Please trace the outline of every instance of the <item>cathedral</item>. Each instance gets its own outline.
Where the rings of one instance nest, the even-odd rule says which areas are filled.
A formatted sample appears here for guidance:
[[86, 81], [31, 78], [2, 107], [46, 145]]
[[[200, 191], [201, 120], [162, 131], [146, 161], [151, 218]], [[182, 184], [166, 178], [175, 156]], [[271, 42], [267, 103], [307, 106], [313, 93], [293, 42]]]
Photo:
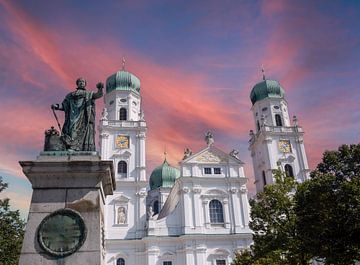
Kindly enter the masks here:
[[[105, 238], [103, 250], [106, 265], [227, 265], [231, 263], [235, 252], [249, 248], [252, 243], [252, 232], [248, 227], [250, 211], [246, 186], [247, 180], [239, 153], [235, 150], [228, 152], [218, 148], [210, 131], [206, 135], [203, 149], [194, 151], [186, 149], [178, 167], [170, 165], [166, 159], [148, 175], [145, 158], [147, 126], [141, 106], [141, 89], [139, 77], [123, 69], [107, 78], [106, 85], [105, 106], [99, 126], [101, 159], [114, 161], [116, 188], [113, 195], [106, 197], [103, 238]], [[262, 191], [264, 186], [273, 182], [272, 170], [280, 168], [301, 182], [308, 178], [309, 170], [303, 140], [303, 130], [298, 124], [295, 115], [291, 121], [288, 112], [288, 104], [284, 97], [284, 90], [277, 81], [264, 78], [254, 86], [250, 95], [255, 129], [250, 131], [249, 149], [252, 157], [257, 192]]]

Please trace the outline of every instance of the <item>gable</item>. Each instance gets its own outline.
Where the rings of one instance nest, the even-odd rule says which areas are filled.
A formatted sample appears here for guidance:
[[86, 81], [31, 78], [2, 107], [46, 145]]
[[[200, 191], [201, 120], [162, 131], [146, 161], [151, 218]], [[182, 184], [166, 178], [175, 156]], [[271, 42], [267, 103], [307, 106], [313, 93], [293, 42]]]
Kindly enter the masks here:
[[210, 146], [182, 161], [183, 164], [188, 164], [186, 163], [193, 164], [214, 164], [229, 163], [243, 164], [240, 160], [232, 156], [213, 146]]

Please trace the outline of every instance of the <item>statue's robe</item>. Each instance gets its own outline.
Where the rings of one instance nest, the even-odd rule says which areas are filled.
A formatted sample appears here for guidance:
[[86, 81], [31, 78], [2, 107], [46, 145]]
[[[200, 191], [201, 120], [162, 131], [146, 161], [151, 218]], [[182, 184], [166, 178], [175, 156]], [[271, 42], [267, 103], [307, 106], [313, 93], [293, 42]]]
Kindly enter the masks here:
[[102, 92], [92, 93], [94, 92], [78, 89], [77, 90], [68, 94], [62, 103], [62, 107], [65, 113], [65, 121], [62, 130], [62, 138], [68, 150], [70, 149], [76, 151], [95, 151], [95, 99], [102, 96]]

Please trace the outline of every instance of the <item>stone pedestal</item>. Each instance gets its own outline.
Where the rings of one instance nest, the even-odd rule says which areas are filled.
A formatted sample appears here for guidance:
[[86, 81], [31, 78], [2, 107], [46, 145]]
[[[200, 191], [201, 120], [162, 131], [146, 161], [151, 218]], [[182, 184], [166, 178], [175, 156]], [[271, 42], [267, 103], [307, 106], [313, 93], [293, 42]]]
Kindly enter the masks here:
[[[34, 161], [21, 161], [20, 163], [26, 176], [32, 184], [33, 192], [23, 245], [19, 265], [56, 265], [60, 264], [65, 265], [100, 265], [105, 264], [104, 259], [104, 212], [105, 197], [112, 194], [115, 187], [115, 183], [113, 165], [113, 161], [102, 161], [96, 153], [77, 152], [79, 153], [53, 152], [50, 153], [44, 152]], [[40, 246], [38, 240], [38, 228], [43, 219], [53, 212], [64, 208], [73, 210], [80, 214], [84, 221], [87, 231], [85, 240], [83, 244], [77, 251], [70, 255], [65, 257], [58, 257], [51, 255], [43, 250]]]

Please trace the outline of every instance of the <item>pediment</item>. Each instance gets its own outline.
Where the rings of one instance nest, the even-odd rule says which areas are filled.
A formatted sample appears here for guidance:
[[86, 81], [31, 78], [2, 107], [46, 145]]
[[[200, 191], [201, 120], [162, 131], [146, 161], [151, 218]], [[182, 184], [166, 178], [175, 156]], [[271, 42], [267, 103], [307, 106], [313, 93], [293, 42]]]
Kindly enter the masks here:
[[225, 152], [213, 146], [210, 146], [182, 161], [182, 163], [187, 164], [187, 163], [194, 164], [192, 163], [199, 164], [217, 164], [226, 163], [231, 162], [229, 163], [243, 164], [243, 162], [237, 158], [236, 158]]
[[201, 152], [193, 157], [187, 162], [194, 163], [226, 163], [227, 161], [227, 157], [219, 152], [217, 152], [214, 150], [209, 149], [202, 152]]
[[167, 251], [163, 253], [160, 255], [162, 258], [170, 258], [176, 255], [175, 254], [174, 252]]
[[123, 195], [120, 195], [118, 196], [114, 198], [113, 198], [111, 202], [114, 203], [128, 203], [130, 200], [131, 199]]

